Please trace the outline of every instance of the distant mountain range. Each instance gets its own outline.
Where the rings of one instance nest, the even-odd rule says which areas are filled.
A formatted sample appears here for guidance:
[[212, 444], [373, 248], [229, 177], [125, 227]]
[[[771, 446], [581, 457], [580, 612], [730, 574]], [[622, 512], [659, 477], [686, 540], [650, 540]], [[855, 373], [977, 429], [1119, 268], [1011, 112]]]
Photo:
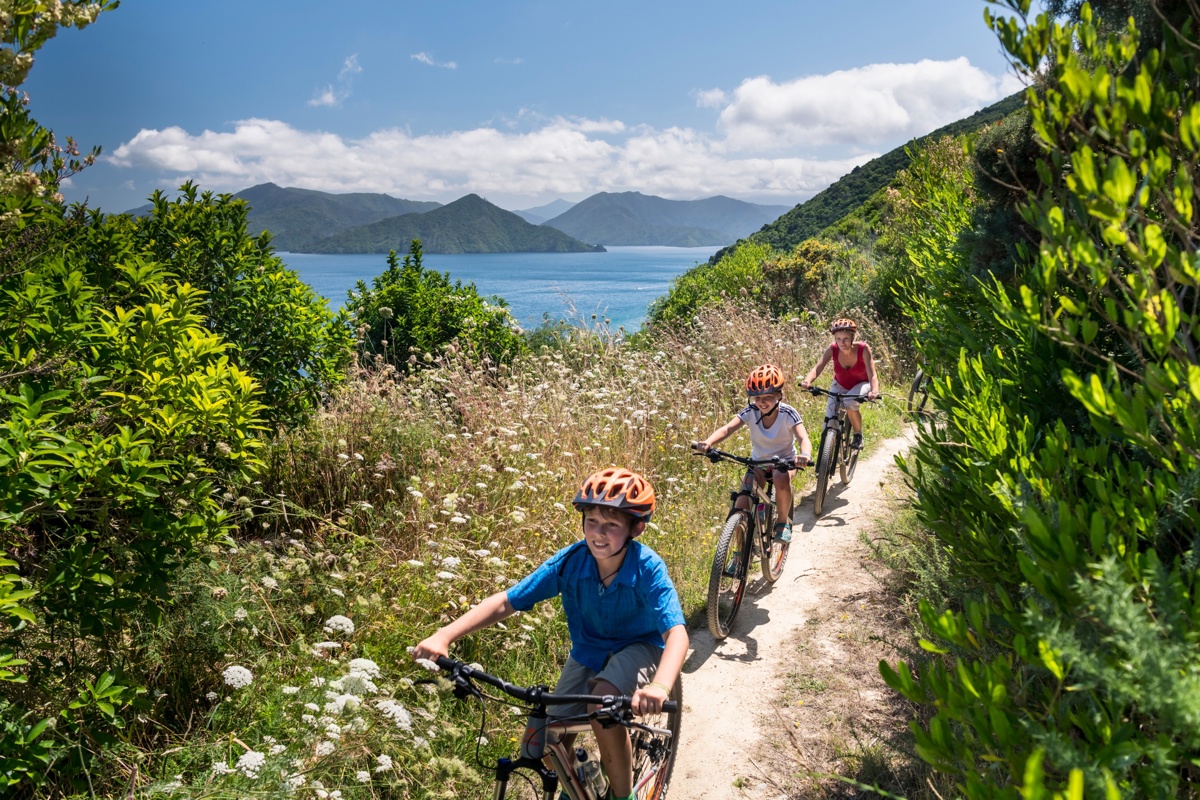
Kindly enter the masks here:
[[544, 224], [562, 231], [576, 238], [608, 245], [656, 245], [690, 247], [728, 244], [757, 230], [789, 210], [789, 206], [759, 205], [722, 196], [690, 201], [676, 201], [634, 192], [602, 193], [589, 197]]
[[431, 211], [391, 217], [328, 237], [309, 246], [305, 252], [326, 253], [385, 253], [393, 249], [400, 251], [406, 250], [411, 239], [421, 239], [425, 252], [434, 253], [561, 252], [603, 252], [603, 247], [584, 243], [556, 229], [541, 225], [532, 225], [514, 213], [497, 207], [475, 194], [470, 194], [451, 203]]
[[524, 210], [513, 210], [516, 214], [532, 224], [541, 224], [568, 211], [576, 204], [562, 199], [557, 199], [548, 204]]
[[[576, 204], [560, 199], [539, 207], [510, 213], [473, 194], [446, 205], [401, 199], [384, 194], [357, 193], [336, 194], [264, 183], [234, 194], [249, 203], [248, 226], [252, 234], [270, 230], [273, 245], [278, 251], [312, 253], [385, 253], [392, 249], [405, 252], [412, 238], [420, 239], [427, 253], [518, 252], [585, 252], [600, 249], [597, 245], [656, 245], [690, 247], [728, 244], [759, 229], [788, 210], [789, 206], [757, 205], [721, 196], [691, 201], [676, 201], [634, 192], [596, 194]], [[148, 204], [128, 212], [136, 215], [150, 212]]]

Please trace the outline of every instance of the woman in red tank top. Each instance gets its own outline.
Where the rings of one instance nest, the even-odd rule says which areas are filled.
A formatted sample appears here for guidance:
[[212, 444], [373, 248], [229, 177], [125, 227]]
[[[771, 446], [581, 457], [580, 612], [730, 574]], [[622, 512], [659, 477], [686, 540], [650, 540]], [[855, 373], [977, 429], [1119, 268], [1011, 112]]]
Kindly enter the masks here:
[[[872, 351], [867, 342], [855, 342], [857, 327], [853, 320], [843, 318], [834, 321], [829, 329], [835, 340], [822, 355], [815, 366], [800, 382], [800, 387], [808, 389], [832, 359], [834, 367], [834, 379], [831, 392], [865, 395], [866, 399], [873, 400], [880, 394], [878, 376], [875, 370]], [[862, 448], [862, 419], [858, 401], [840, 400], [847, 410], [854, 433], [851, 447]], [[836, 425], [838, 399], [830, 396], [826, 411], [827, 425]]]

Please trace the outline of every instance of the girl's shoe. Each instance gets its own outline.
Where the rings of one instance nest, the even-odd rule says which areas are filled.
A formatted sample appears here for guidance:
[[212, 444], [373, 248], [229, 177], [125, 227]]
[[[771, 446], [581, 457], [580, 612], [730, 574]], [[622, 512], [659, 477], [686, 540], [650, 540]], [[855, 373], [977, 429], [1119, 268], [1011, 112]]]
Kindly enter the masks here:
[[774, 540], [783, 543], [790, 543], [791, 540], [792, 528], [790, 523], [778, 523], [775, 527]]

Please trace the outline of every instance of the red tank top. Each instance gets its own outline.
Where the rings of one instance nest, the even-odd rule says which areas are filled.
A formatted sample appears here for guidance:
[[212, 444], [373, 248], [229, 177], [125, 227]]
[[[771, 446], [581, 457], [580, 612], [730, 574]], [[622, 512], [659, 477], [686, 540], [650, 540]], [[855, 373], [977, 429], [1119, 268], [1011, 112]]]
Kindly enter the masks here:
[[866, 342], [859, 342], [855, 344], [857, 359], [853, 367], [844, 367], [839, 360], [839, 353], [836, 344], [830, 344], [831, 348], [835, 379], [840, 386], [848, 390], [859, 384], [869, 380], [863, 354], [866, 347]]

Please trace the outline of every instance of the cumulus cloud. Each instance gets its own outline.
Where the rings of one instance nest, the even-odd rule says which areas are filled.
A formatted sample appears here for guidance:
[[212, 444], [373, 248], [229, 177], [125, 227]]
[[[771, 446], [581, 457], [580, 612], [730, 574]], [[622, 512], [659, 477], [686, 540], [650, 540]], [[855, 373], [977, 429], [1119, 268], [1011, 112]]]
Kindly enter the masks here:
[[456, 62], [452, 61], [442, 62], [437, 62], [426, 52], [411, 54], [411, 59], [430, 66], [454, 70], [457, 66]]
[[508, 65], [519, 65], [523, 63], [523, 58], [519, 57], [511, 58], [498, 57], [494, 59], [494, 63]]
[[[282, 120], [248, 119], [234, 123], [231, 130], [191, 132], [178, 127], [141, 131], [107, 158], [110, 164], [153, 171], [164, 186], [189, 178], [216, 190], [238, 190], [254, 183], [269, 182], [335, 192], [382, 192], [414, 199], [452, 200], [470, 191], [494, 198], [580, 196], [602, 191], [640, 191], [683, 200], [720, 194], [766, 201], [794, 202], [812, 195], [856, 166], [901, 143], [968, 114], [1016, 89], [1013, 79], [992, 76], [960, 60], [874, 65], [779, 83], [767, 77], [749, 78], [729, 94], [718, 88], [693, 91], [698, 106], [720, 108], [716, 129], [705, 131], [682, 127], [659, 128], [604, 118], [546, 117], [523, 109], [515, 117], [464, 130], [419, 134], [403, 129], [379, 130], [359, 138], [297, 128]], [[338, 88], [332, 85], [314, 97], [313, 104], [338, 104]], [[355, 56], [346, 59], [339, 80], [351, 78], [359, 69]], [[453, 68], [453, 62], [439, 64], [424, 52], [411, 57], [425, 64]]]
[[[768, 151], [806, 146], [845, 144], [868, 147], [921, 135], [968, 114], [1012, 91], [1014, 83], [973, 67], [965, 57], [949, 61], [924, 60], [908, 64], [876, 64], [778, 83], [765, 76], [747, 79], [735, 90], [720, 114], [719, 126], [730, 146], [741, 150]], [[716, 98], [713, 90], [697, 94], [698, 100]]]
[[[333, 192], [383, 192], [408, 198], [449, 200], [470, 192], [493, 196], [539, 196], [634, 190], [685, 199], [722, 194], [791, 200], [813, 194], [874, 154], [824, 162], [797, 158], [731, 158], [721, 142], [686, 128], [628, 130], [621, 123], [555, 119], [527, 132], [509, 132], [486, 127], [434, 135], [415, 135], [399, 129], [380, 130], [360, 139], [349, 139], [330, 133], [300, 130], [278, 120], [252, 119], [237, 122], [232, 131], [191, 134], [179, 127], [143, 131], [116, 149], [109, 161], [118, 166], [144, 168], [196, 180], [209, 189], [237, 190], [256, 183], [271, 182]], [[620, 142], [607, 141], [596, 133], [623, 132]]]

